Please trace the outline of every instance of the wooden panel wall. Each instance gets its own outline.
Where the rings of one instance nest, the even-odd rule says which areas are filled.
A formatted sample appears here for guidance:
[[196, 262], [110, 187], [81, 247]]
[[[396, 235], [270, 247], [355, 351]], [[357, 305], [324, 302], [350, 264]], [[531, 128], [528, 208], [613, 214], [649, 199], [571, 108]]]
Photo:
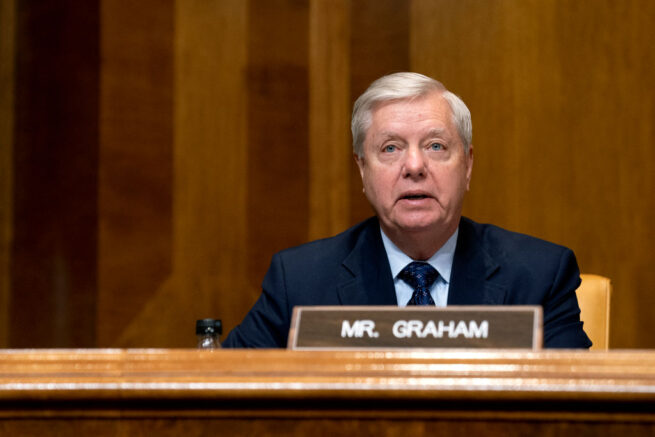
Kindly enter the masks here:
[[655, 52], [648, 47], [655, 21], [655, 4], [638, 1], [587, 0], [581, 1], [554, 0], [471, 2], [433, 1], [415, 2], [412, 11], [412, 64], [415, 69], [440, 78], [469, 104], [473, 115], [475, 159], [471, 193], [467, 201], [465, 213], [480, 220], [488, 221], [567, 245], [575, 251], [582, 271], [610, 276], [614, 285], [610, 347], [654, 347], [655, 341], [648, 333], [655, 329], [649, 309], [655, 302], [655, 282], [650, 267], [655, 260], [655, 148]]
[[14, 113], [14, 66], [15, 40], [15, 4], [13, 0], [9, 0], [0, 3], [0, 345], [6, 345], [8, 341], [9, 315], [10, 273], [10, 250], [13, 225], [12, 221], [13, 193], [13, 135]]
[[114, 0], [102, 3], [100, 11], [101, 28], [100, 49], [103, 61], [100, 79], [99, 201], [98, 294], [97, 321], [98, 327], [97, 344], [119, 344], [126, 330], [172, 274], [173, 243], [174, 131], [174, 3], [154, 0], [136, 2]]
[[46, 1], [41, 3], [16, 2], [15, 70], [12, 190], [13, 238], [10, 250], [9, 341], [12, 346], [23, 347], [57, 345], [70, 347], [80, 344], [92, 344], [95, 339], [97, 225], [98, 101], [98, 73], [101, 65], [98, 48], [98, 3], [91, 1], [80, 4], [74, 1]]
[[259, 294], [259, 285], [272, 254], [282, 248], [333, 234], [370, 215], [350, 152], [349, 118], [352, 102], [372, 80], [387, 72], [411, 70], [433, 75], [466, 100], [473, 113], [475, 166], [465, 213], [473, 218], [546, 238], [573, 247], [583, 271], [609, 275], [615, 283], [611, 347], [655, 347], [655, 321], [650, 315], [655, 279], [649, 269], [655, 262], [654, 84], [655, 60], [649, 36], [655, 20], [655, 4], [647, 0], [616, 1], [608, 0], [274, 0], [169, 0], [73, 2], [2, 2], [0, 165], [0, 345], [17, 347], [40, 346], [192, 347], [194, 320], [211, 316], [222, 317], [227, 330], [236, 325]]

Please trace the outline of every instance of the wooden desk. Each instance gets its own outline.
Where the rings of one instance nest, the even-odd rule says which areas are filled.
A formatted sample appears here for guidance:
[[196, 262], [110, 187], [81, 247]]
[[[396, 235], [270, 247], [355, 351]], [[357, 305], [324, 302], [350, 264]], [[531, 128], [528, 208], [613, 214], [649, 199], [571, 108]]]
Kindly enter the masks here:
[[5, 435], [119, 436], [181, 435], [185, 437], [204, 435], [399, 435], [403, 436], [444, 435], [574, 435], [578, 437], [589, 435], [655, 435], [655, 352], [637, 351], [615, 352], [479, 352], [457, 351], [427, 352], [294, 352], [278, 350], [260, 351], [130, 350], [9, 350], [0, 352], [0, 434]]

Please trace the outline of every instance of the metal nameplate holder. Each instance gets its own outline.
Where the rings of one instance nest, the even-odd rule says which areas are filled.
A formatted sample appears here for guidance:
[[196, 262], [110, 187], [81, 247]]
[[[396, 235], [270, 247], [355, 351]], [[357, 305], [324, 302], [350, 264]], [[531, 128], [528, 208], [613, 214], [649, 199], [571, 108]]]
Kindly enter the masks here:
[[357, 306], [306, 306], [294, 308], [287, 349], [305, 350], [427, 348], [521, 349], [540, 350], [543, 339], [541, 306], [465, 306], [431, 307]]

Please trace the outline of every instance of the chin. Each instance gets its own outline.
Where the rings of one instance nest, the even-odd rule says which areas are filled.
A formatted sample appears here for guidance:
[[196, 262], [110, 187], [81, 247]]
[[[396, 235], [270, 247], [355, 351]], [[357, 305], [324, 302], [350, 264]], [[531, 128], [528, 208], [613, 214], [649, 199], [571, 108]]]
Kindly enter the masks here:
[[431, 217], [415, 217], [407, 219], [397, 221], [397, 227], [404, 232], [408, 232], [412, 233], [417, 232], [423, 232], [445, 227], [447, 224], [445, 221], [439, 218]]

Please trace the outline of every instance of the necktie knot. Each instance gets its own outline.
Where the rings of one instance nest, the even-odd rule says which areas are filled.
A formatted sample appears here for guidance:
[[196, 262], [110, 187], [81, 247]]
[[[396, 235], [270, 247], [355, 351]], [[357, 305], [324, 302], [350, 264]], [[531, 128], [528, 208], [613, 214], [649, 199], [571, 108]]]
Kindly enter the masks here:
[[412, 297], [407, 305], [436, 305], [430, 294], [429, 289], [439, 275], [437, 271], [430, 264], [423, 262], [412, 262], [405, 267], [399, 274], [399, 278], [409, 284], [414, 290]]

